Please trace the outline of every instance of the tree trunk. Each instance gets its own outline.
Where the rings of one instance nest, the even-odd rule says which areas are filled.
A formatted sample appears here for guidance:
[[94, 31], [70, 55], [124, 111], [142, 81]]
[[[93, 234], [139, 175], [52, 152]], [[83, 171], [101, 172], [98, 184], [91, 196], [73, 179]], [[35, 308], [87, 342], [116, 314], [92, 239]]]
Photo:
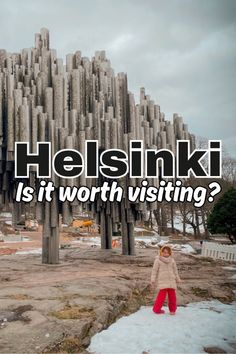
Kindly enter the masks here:
[[173, 203], [172, 201], [170, 205], [171, 219], [171, 231], [173, 235], [175, 233], [174, 222], [174, 208]]
[[196, 228], [197, 235], [200, 236], [200, 232], [199, 217], [198, 212], [195, 208], [195, 212], [194, 210], [195, 214]]
[[183, 236], [186, 236], [186, 206], [184, 202], [183, 207]]
[[160, 236], [162, 236], [162, 231], [160, 217], [160, 208], [158, 207], [159, 208], [153, 211], [158, 227], [158, 231]]
[[201, 210], [201, 215], [204, 229], [205, 237], [205, 239], [209, 239], [209, 232], [207, 228], [206, 219], [205, 211], [202, 209]]

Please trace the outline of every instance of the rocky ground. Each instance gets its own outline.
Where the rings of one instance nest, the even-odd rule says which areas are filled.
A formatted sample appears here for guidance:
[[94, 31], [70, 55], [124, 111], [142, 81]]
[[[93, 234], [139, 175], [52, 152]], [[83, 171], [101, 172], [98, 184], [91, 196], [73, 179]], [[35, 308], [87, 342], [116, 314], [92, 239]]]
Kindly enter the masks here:
[[[16, 254], [0, 256], [0, 353], [72, 353], [85, 353], [91, 337], [97, 332], [107, 327], [118, 318], [135, 311], [142, 305], [151, 305], [156, 294], [150, 292], [148, 287], [151, 269], [156, 252], [154, 249], [139, 249], [136, 256], [120, 256], [121, 249], [105, 251], [98, 247], [82, 246], [78, 248], [60, 250], [61, 263], [57, 265], [41, 265], [41, 255], [20, 255]], [[232, 267], [236, 266], [224, 261], [218, 261], [175, 252], [175, 256], [181, 277], [184, 281], [180, 286], [178, 292], [178, 303], [183, 306], [189, 302], [200, 301], [207, 299], [217, 299], [226, 303], [230, 303], [235, 300], [236, 281], [232, 274]]]

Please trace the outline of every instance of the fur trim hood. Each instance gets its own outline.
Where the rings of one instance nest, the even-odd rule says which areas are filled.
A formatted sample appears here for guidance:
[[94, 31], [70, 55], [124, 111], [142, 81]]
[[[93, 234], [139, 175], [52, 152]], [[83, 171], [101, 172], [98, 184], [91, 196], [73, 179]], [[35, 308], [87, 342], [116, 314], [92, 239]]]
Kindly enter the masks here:
[[162, 246], [160, 250], [160, 256], [164, 255], [163, 254], [163, 250], [167, 248], [169, 251], [171, 257], [172, 255], [172, 249], [170, 245], [166, 244]]

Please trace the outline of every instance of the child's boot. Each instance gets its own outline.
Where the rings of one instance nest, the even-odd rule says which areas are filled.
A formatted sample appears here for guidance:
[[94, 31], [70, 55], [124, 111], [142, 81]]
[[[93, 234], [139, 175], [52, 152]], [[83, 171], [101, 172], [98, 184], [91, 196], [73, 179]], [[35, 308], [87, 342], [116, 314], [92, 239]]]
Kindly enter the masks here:
[[164, 310], [160, 310], [154, 313], [158, 314], [164, 314], [166, 312]]

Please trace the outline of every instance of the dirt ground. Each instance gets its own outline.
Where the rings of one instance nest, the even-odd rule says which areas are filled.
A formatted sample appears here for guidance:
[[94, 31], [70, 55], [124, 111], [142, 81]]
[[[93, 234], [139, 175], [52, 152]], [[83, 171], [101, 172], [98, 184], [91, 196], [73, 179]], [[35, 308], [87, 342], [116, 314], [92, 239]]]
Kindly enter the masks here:
[[[98, 247], [82, 245], [77, 248], [60, 250], [60, 265], [41, 265], [41, 255], [25, 255], [13, 254], [0, 256], [0, 353], [7, 353], [73, 353], [85, 353], [91, 337], [97, 332], [107, 327], [118, 318], [135, 311], [142, 305], [151, 305], [156, 294], [149, 291], [150, 272], [156, 253], [155, 249], [138, 249], [136, 256], [122, 256], [119, 248], [112, 250], [102, 250]], [[223, 302], [230, 303], [235, 300], [236, 281], [232, 275], [232, 270], [223, 268], [233, 265], [228, 262], [211, 260], [175, 252], [175, 256], [181, 277], [184, 281], [180, 286], [178, 292], [178, 305], [183, 306], [189, 302], [200, 301], [207, 299], [217, 299]]]

